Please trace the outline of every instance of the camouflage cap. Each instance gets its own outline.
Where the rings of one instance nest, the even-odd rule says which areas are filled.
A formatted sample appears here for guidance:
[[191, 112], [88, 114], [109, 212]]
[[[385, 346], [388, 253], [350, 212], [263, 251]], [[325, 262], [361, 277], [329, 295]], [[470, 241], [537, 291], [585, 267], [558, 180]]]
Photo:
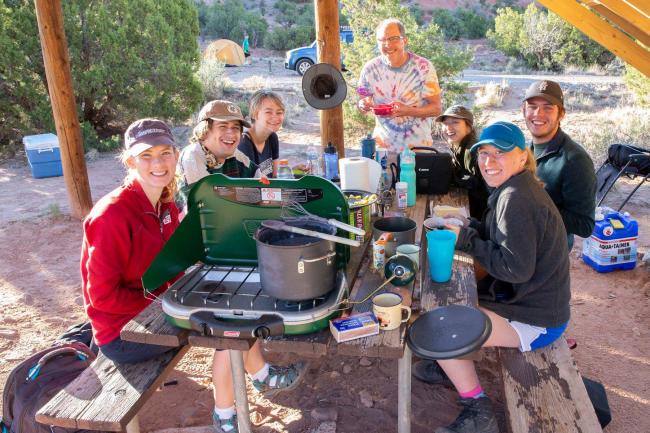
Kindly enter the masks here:
[[223, 121], [238, 121], [245, 127], [250, 128], [251, 126], [249, 122], [244, 117], [240, 109], [237, 105], [225, 100], [214, 100], [207, 103], [200, 111], [198, 118], [198, 122], [208, 119]]
[[471, 128], [473, 125], [473, 120], [474, 122], [473, 114], [465, 107], [461, 105], [453, 105], [448, 108], [444, 113], [436, 117], [435, 120], [437, 122], [443, 122], [447, 117], [451, 117], [466, 120]]

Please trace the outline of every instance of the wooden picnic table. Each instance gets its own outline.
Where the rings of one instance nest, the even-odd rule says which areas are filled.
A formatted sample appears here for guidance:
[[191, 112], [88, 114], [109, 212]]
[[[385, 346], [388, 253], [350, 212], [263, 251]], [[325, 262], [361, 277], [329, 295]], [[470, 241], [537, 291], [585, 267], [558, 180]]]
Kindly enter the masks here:
[[[338, 344], [327, 330], [308, 335], [273, 337], [262, 341], [265, 351], [288, 353], [309, 357], [336, 355], [398, 359], [398, 433], [409, 433], [411, 426], [411, 351], [405, 343], [407, 325], [403, 324], [400, 328], [390, 331], [383, 331], [376, 335]], [[476, 304], [476, 287], [472, 257], [457, 252], [454, 259], [452, 280], [443, 284], [433, 283], [428, 276], [426, 245], [422, 223], [429, 214], [431, 205], [440, 204], [467, 207], [467, 195], [464, 191], [453, 188], [448, 194], [439, 196], [418, 195], [415, 206], [401, 210], [393, 206], [386, 216], [406, 215], [417, 222], [416, 242], [421, 245], [421, 268], [415, 281], [399, 289], [406, 299], [412, 298], [414, 310], [427, 311], [439, 305], [454, 303]], [[142, 342], [172, 346], [182, 346], [186, 345], [231, 350], [236, 402], [241, 433], [251, 432], [246, 393], [242, 352], [250, 348], [252, 341], [202, 336], [196, 333], [171, 326], [166, 322], [159, 303], [153, 303], [122, 329], [121, 338], [128, 341]], [[346, 271], [352, 301], [362, 300], [384, 281], [384, 275], [372, 270], [372, 243], [368, 241], [360, 247], [353, 250]], [[353, 306], [352, 313], [371, 311], [371, 299]]]

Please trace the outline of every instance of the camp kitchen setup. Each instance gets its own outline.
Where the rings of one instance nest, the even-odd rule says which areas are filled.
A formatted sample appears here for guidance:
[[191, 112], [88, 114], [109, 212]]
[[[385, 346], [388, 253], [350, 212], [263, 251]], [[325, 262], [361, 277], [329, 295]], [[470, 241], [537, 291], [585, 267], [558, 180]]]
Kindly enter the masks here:
[[[144, 286], [151, 296], [155, 289], [179, 274], [184, 273], [162, 297], [162, 307], [168, 321], [176, 326], [197, 331], [200, 335], [248, 339], [311, 333], [327, 328], [330, 321], [350, 306], [350, 289], [344, 275], [351, 248], [359, 247], [363, 242], [349, 237], [364, 239], [365, 230], [346, 224], [350, 213], [348, 199], [337, 185], [319, 176], [305, 176], [299, 179], [262, 181], [257, 179], [237, 179], [215, 174], [198, 181], [188, 196], [188, 213], [143, 277]], [[409, 282], [413, 279], [413, 265], [386, 267], [386, 279], [397, 285]], [[395, 217], [378, 219], [386, 225], [383, 231], [390, 231]], [[413, 243], [414, 227], [409, 226], [408, 240]], [[374, 236], [382, 235], [375, 226]]]

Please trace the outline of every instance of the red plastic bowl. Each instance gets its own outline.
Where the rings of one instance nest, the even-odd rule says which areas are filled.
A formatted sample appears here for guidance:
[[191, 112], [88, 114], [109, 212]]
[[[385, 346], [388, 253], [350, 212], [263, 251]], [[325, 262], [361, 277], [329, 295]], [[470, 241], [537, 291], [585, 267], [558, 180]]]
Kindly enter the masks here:
[[394, 106], [391, 104], [378, 104], [373, 106], [373, 111], [375, 115], [384, 116], [389, 115], [392, 113]]

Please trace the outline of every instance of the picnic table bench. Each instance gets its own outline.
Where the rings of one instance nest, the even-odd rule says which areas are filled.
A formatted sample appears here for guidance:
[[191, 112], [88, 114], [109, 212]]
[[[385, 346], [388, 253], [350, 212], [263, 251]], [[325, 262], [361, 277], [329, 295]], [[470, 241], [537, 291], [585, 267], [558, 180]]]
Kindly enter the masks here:
[[138, 433], [139, 429], [137, 413], [140, 409], [184, 355], [190, 346], [179, 347], [152, 360], [133, 364], [116, 364], [101, 354], [74, 380], [70, 383], [37, 412], [36, 419], [39, 423], [74, 429], [81, 429]]
[[[250, 348], [252, 341], [204, 336], [168, 325], [159, 303], [153, 303], [122, 329], [121, 337], [125, 340], [178, 347], [178, 352], [169, 360], [155, 360], [147, 367], [116, 368], [100, 356], [88, 369], [39, 411], [37, 420], [52, 425], [102, 430], [137, 432], [137, 412], [190, 346], [230, 350], [236, 401], [241, 433], [250, 433], [250, 427], [242, 352]], [[570, 433], [602, 432], [566, 343], [562, 340], [544, 349], [523, 354], [515, 349], [498, 349], [498, 354], [503, 381], [509, 429], [511, 433], [537, 432]], [[273, 337], [263, 341], [264, 351], [287, 353], [308, 357], [331, 355], [360, 356], [398, 359], [398, 433], [409, 433], [411, 426], [411, 351], [405, 343], [407, 326], [403, 325], [398, 329], [343, 343], [337, 343], [328, 330], [308, 335]], [[473, 258], [457, 251], [454, 257], [452, 277], [448, 283], [435, 283], [429, 278], [426, 251], [426, 240], [422, 231], [422, 221], [429, 215], [429, 207], [438, 204], [467, 207], [467, 196], [462, 190], [452, 189], [447, 195], [430, 197], [418, 195], [416, 206], [405, 210], [405, 214], [419, 222], [415, 240], [421, 243], [421, 266], [417, 280], [400, 290], [411, 295], [414, 309], [424, 313], [440, 306], [458, 303], [477, 306], [478, 302]], [[353, 301], [363, 299], [383, 282], [383, 276], [370, 269], [370, 242], [354, 250], [346, 271]], [[368, 300], [353, 306], [352, 313], [370, 311], [372, 302]]]

